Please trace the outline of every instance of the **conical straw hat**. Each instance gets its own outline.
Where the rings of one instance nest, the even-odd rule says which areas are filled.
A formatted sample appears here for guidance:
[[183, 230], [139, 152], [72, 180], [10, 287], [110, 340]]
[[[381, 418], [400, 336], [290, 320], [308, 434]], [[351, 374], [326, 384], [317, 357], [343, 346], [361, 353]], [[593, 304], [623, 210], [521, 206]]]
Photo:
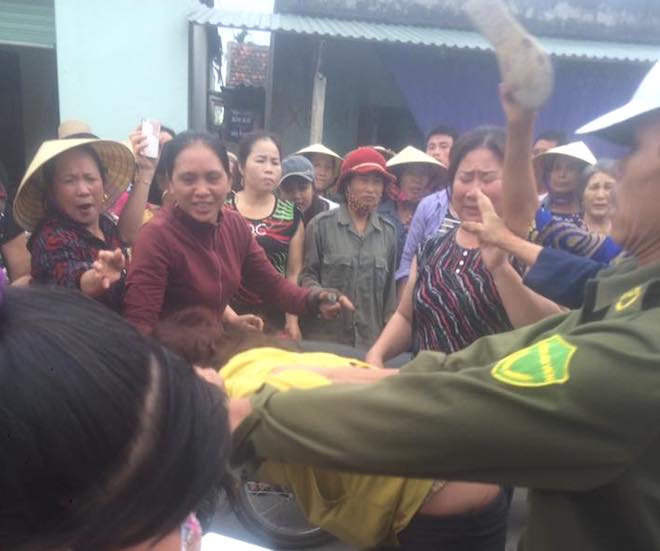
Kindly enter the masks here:
[[89, 125], [83, 121], [75, 120], [65, 120], [59, 126], [57, 132], [57, 136], [59, 139], [70, 138], [76, 138], [80, 139], [87, 138], [91, 138], [98, 139], [98, 136], [94, 135]]
[[340, 162], [344, 159], [340, 155], [320, 143], [316, 143], [301, 149], [294, 154], [297, 155], [303, 155], [307, 156], [313, 154], [324, 154], [332, 157]]
[[387, 162], [387, 167], [390, 168], [397, 167], [401, 165], [416, 163], [420, 163], [432, 165], [435, 168], [444, 172], [448, 170], [446, 166], [424, 152], [412, 146], [407, 146]]
[[422, 151], [412, 146], [407, 146], [387, 162], [387, 168], [400, 176], [400, 171], [406, 164], [423, 164], [427, 165], [433, 170], [432, 181], [433, 187], [444, 186], [447, 182], [448, 168], [434, 158]]
[[593, 165], [597, 163], [597, 159], [585, 143], [581, 141], [577, 141], [550, 149], [534, 157], [534, 163], [544, 169], [549, 168], [549, 164], [556, 156], [564, 156], [578, 160], [588, 165]]
[[125, 145], [114, 141], [95, 139], [62, 139], [45, 141], [39, 148], [29, 166], [17, 192], [13, 207], [14, 216], [19, 225], [28, 231], [33, 231], [45, 214], [45, 204], [46, 184], [43, 180], [43, 166], [52, 159], [65, 152], [80, 146], [87, 145], [96, 151], [107, 173], [105, 180], [104, 208], [109, 208], [126, 189], [134, 177], [135, 163], [132, 152]]

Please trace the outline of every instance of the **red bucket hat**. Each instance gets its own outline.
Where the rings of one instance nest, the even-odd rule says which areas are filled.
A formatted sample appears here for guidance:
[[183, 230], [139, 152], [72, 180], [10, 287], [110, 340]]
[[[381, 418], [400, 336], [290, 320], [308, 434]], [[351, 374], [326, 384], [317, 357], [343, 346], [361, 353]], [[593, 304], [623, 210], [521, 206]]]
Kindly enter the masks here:
[[387, 170], [385, 158], [376, 150], [371, 147], [360, 147], [348, 153], [343, 160], [337, 186], [338, 190], [341, 194], [344, 190], [345, 184], [352, 174], [361, 174], [376, 173], [382, 176], [385, 184], [396, 181], [396, 177]]

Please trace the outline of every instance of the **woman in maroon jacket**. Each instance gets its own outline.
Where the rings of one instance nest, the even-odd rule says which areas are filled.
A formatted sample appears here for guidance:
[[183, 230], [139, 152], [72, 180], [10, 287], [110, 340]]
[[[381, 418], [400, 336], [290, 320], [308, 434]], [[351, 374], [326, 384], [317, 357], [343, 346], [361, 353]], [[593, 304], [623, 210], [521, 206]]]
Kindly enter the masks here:
[[135, 244], [124, 297], [124, 316], [143, 333], [150, 333], [160, 318], [179, 310], [193, 306], [209, 307], [227, 324], [251, 322], [225, 308], [241, 284], [259, 295], [265, 303], [292, 314], [317, 313], [329, 318], [335, 317], [342, 307], [353, 308], [347, 298], [342, 296], [335, 300], [334, 293], [321, 289], [303, 289], [287, 281], [276, 272], [255, 240], [247, 224], [238, 213], [222, 208], [230, 188], [228, 159], [225, 148], [217, 138], [205, 133], [185, 132], [170, 141], [164, 162], [169, 184], [169, 192], [174, 199], [174, 205], [163, 210], [140, 230]]

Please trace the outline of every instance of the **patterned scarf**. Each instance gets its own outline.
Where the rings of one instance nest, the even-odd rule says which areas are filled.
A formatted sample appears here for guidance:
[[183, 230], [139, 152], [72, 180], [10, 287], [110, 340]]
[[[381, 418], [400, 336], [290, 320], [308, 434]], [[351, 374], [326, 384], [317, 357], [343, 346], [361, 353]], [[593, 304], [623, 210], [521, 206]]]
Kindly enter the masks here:
[[[418, 199], [413, 200], [404, 192], [401, 189], [395, 182], [391, 182], [387, 184], [386, 191], [386, 196], [398, 204], [403, 203], [410, 204], [416, 206], [422, 199], [416, 200]], [[429, 193], [425, 193], [422, 198], [427, 196], [431, 192], [429, 187]]]
[[355, 212], [360, 216], [368, 216], [377, 209], [378, 204], [369, 204], [362, 201], [353, 194], [350, 189], [346, 189], [346, 201], [349, 208]]

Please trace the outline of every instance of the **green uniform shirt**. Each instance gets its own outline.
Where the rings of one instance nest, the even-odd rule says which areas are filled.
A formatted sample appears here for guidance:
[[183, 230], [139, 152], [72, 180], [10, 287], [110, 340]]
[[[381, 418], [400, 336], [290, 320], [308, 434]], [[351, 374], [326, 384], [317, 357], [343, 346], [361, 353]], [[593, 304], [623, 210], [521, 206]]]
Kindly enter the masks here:
[[268, 387], [253, 397], [254, 412], [236, 431], [235, 462], [261, 457], [322, 467], [384, 474], [492, 482], [529, 487], [529, 526], [521, 547], [529, 551], [659, 550], [660, 546], [660, 264], [637, 269], [628, 261], [586, 285], [584, 308], [511, 332], [482, 338], [467, 349], [450, 356], [428, 352], [422, 353], [398, 375], [369, 386], [342, 385], [324, 389], [278, 394]]
[[372, 213], [363, 235], [356, 232], [345, 202], [339, 208], [319, 214], [309, 224], [306, 229], [304, 256], [304, 267], [300, 276], [301, 285], [308, 287], [320, 287], [337, 289], [347, 296], [355, 306], [355, 312], [344, 311], [333, 321], [310, 316], [303, 317], [300, 323], [301, 331], [306, 339], [339, 343], [367, 350], [377, 338], [396, 308], [396, 295], [394, 275], [396, 268], [396, 233], [393, 225], [376, 213]]

